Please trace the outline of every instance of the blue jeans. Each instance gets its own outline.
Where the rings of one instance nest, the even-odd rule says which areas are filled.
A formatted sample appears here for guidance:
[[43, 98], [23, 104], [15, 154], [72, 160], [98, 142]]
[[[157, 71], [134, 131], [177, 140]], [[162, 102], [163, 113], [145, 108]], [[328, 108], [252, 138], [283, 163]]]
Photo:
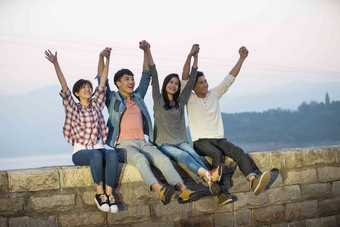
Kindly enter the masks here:
[[168, 183], [172, 185], [176, 185], [180, 182], [184, 182], [180, 176], [173, 166], [169, 158], [160, 151], [144, 140], [123, 140], [116, 146], [121, 154], [123, 151], [126, 158], [127, 163], [135, 166], [138, 170], [142, 177], [144, 181], [149, 187], [153, 184], [158, 182], [150, 168], [150, 164], [156, 167], [161, 171], [165, 178]]
[[113, 188], [116, 177], [117, 170], [118, 164], [118, 159], [117, 152], [112, 149], [91, 149], [89, 150], [81, 150], [72, 155], [72, 159], [73, 163], [78, 166], [90, 166], [91, 174], [94, 182], [96, 186], [102, 184], [105, 176], [105, 184]]
[[195, 151], [188, 143], [185, 142], [178, 145], [164, 144], [158, 145], [158, 149], [162, 151], [164, 154], [180, 163], [184, 164], [189, 170], [195, 174], [196, 174], [198, 173], [198, 169], [202, 167], [202, 169], [203, 167], [206, 171], [207, 169], [200, 157]]

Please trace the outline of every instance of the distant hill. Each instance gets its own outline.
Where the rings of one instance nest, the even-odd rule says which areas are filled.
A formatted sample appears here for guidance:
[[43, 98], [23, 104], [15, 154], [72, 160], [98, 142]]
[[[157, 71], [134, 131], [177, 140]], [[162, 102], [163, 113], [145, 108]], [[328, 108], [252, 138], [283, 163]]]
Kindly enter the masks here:
[[[335, 101], [326, 103], [313, 101], [309, 103], [304, 102], [299, 106], [297, 111], [284, 110], [280, 109], [276, 109], [260, 112], [248, 112], [232, 114], [222, 113], [225, 131], [225, 134], [229, 140], [237, 144], [244, 144], [248, 147], [254, 145], [253, 150], [257, 150], [260, 145], [271, 147], [277, 144], [280, 149], [280, 144], [293, 145], [300, 147], [315, 145], [332, 144], [340, 144], [340, 101]], [[251, 150], [250, 147], [245, 150]]]

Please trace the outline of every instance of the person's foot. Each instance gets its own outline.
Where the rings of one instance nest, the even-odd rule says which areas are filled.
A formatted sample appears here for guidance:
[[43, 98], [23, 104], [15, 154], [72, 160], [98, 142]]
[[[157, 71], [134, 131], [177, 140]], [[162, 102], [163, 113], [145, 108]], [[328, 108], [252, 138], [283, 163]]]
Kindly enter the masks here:
[[170, 185], [166, 187], [164, 186], [162, 187], [159, 193], [161, 201], [162, 201], [163, 205], [167, 205], [170, 201], [171, 198], [175, 191], [175, 187], [172, 185]]
[[260, 176], [255, 178], [252, 182], [251, 184], [251, 188], [254, 193], [255, 196], [259, 195], [268, 183], [270, 179], [270, 174], [267, 170], [260, 175]]
[[199, 200], [201, 197], [199, 193], [191, 190], [189, 188], [185, 188], [185, 189], [181, 191], [178, 195], [178, 203], [184, 204], [182, 203], [187, 203]]
[[220, 181], [222, 174], [222, 168], [220, 164], [217, 168], [215, 168], [208, 172], [207, 173], [206, 175], [209, 180], [215, 182]]
[[114, 196], [111, 194], [106, 196], [108, 197], [108, 203], [110, 208], [110, 212], [112, 213], [116, 213], [118, 210], [118, 206], [116, 205]]
[[101, 210], [105, 212], [110, 212], [110, 207], [108, 203], [108, 199], [106, 195], [104, 194], [96, 194], [94, 199], [96, 204], [97, 204], [97, 207]]
[[220, 186], [215, 182], [211, 181], [208, 182], [209, 186], [209, 191], [211, 192], [212, 196], [215, 196], [219, 194], [221, 190]]
[[218, 204], [223, 205], [234, 202], [232, 195], [228, 193], [223, 192], [220, 192], [219, 196], [218, 194]]

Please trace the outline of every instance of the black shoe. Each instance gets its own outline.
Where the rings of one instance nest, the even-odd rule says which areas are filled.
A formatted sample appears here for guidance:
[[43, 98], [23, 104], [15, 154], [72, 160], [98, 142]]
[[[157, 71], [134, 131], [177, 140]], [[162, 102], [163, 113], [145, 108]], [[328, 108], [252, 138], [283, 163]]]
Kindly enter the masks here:
[[224, 192], [221, 192], [218, 196], [218, 204], [223, 205], [234, 202], [232, 195]]
[[107, 196], [108, 198], [108, 203], [110, 208], [110, 212], [112, 213], [116, 213], [118, 210], [118, 206], [116, 205], [114, 196], [111, 194]]
[[96, 204], [97, 204], [97, 207], [101, 210], [105, 212], [110, 212], [110, 207], [108, 203], [108, 199], [106, 195], [104, 194], [96, 194], [94, 199]]

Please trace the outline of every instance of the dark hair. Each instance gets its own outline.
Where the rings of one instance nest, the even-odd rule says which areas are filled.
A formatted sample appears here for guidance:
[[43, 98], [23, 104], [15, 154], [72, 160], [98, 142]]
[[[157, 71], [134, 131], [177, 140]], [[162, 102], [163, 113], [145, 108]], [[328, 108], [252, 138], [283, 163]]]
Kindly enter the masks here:
[[195, 86], [199, 77], [204, 76], [204, 73], [200, 71], [197, 71], [197, 74], [195, 84]]
[[173, 95], [173, 99], [175, 102], [175, 108], [179, 108], [178, 102], [178, 98], [180, 94], [181, 86], [180, 80], [178, 74], [172, 73], [165, 77], [162, 88], [161, 93], [163, 97], [164, 103], [165, 101], [164, 108], [167, 110], [171, 109], [173, 107], [170, 105], [170, 101], [168, 95], [166, 91], [166, 87], [167, 85], [173, 77], [175, 77], [177, 78], [179, 82], [179, 86], [177, 92]]
[[80, 101], [79, 97], [74, 93], [78, 93], [83, 86], [87, 84], [89, 84], [92, 90], [93, 88], [92, 84], [89, 80], [81, 79], [77, 81], [74, 85], [72, 91], [73, 91], [73, 95]]
[[132, 76], [134, 76], [132, 72], [128, 69], [122, 69], [118, 71], [117, 71], [115, 75], [114, 76], [114, 83], [118, 89], [117, 83], [116, 85], [117, 81], [120, 81], [121, 78], [126, 74]]

